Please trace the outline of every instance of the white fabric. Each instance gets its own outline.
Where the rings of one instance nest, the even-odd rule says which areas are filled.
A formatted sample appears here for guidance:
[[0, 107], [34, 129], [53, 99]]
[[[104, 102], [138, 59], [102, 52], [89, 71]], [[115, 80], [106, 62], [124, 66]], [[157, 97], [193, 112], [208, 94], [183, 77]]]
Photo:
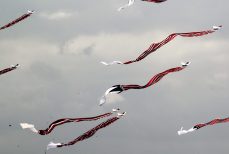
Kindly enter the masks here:
[[117, 117], [121, 117], [126, 115], [126, 112], [122, 112], [124, 113], [117, 113]]
[[179, 136], [180, 135], [181, 135], [189, 133], [195, 131], [197, 129], [191, 128], [188, 130], [183, 130], [183, 127], [181, 127], [181, 129], [177, 132]]
[[100, 106], [101, 106], [106, 103], [106, 96], [104, 94], [100, 99], [99, 107]]
[[113, 61], [109, 63], [103, 61], [99, 62], [107, 66], [117, 64], [124, 64], [120, 61]]
[[47, 150], [48, 150], [52, 148], [57, 148], [58, 145], [61, 145], [61, 143], [57, 143], [51, 142], [47, 145]]
[[20, 125], [22, 128], [23, 129], [28, 129], [35, 133], [38, 133], [38, 129], [37, 131], [36, 128], [35, 129], [34, 125], [26, 123], [20, 123]]
[[185, 67], [191, 64], [191, 62], [181, 62], [181, 64], [184, 68]]
[[112, 109], [112, 112], [117, 112], [121, 109], [118, 108], [116, 109]]
[[101, 106], [106, 103], [106, 96], [110, 93], [115, 93], [116, 94], [120, 92], [114, 92], [116, 91], [111, 92], [109, 92], [117, 87], [112, 87], [108, 89], [107, 89], [103, 96], [100, 98], [100, 101], [99, 106]]
[[118, 9], [118, 11], [121, 11], [122, 9], [126, 9], [125, 8], [130, 6], [133, 5], [135, 0], [129, 0], [128, 4], [126, 4]]
[[19, 64], [15, 64], [17, 65], [12, 65], [10, 66], [14, 68], [15, 67], [16, 68], [20, 66]]
[[218, 30], [222, 28], [221, 24], [220, 26], [213, 26], [213, 30]]
[[32, 10], [28, 10], [27, 13], [30, 14], [31, 13], [32, 14], [36, 11]]

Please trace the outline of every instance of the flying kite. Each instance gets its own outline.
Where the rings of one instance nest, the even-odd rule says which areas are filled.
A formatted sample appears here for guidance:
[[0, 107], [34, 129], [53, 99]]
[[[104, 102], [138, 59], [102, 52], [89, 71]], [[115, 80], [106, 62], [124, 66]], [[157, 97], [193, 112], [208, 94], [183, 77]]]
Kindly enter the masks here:
[[198, 124], [188, 130], [183, 130], [183, 126], [177, 133], [179, 134], [177, 135], [181, 135], [189, 133], [199, 129], [206, 126], [210, 125], [214, 125], [220, 123], [224, 123], [229, 122], [229, 116], [228, 118], [222, 119], [213, 119], [212, 121], [205, 123]]
[[154, 52], [158, 49], [171, 41], [176, 37], [178, 36], [185, 37], [196, 37], [206, 35], [214, 32], [220, 29], [223, 26], [213, 26], [213, 28], [214, 29], [210, 30], [195, 32], [179, 33], [175, 33], [171, 34], [165, 39], [162, 41], [158, 43], [155, 43], [151, 44], [149, 48], [145, 51], [138, 57], [134, 60], [132, 60], [124, 62], [118, 61], [114, 61], [109, 63], [105, 62], [102, 61], [101, 63], [108, 66], [108, 65], [119, 64], [129, 64], [140, 61], [146, 57], [150, 54]]
[[52, 130], [56, 127], [60, 125], [62, 125], [66, 123], [76, 122], [87, 121], [95, 121], [100, 119], [103, 118], [107, 117], [111, 115], [115, 112], [119, 111], [119, 109], [113, 109], [112, 112], [110, 112], [103, 114], [93, 117], [81, 118], [67, 118], [59, 119], [50, 124], [48, 128], [43, 130], [37, 130], [34, 126], [33, 124], [24, 123], [20, 123], [20, 124], [23, 130], [24, 129], [28, 129], [35, 133], [42, 135], [46, 135], [52, 132]]
[[12, 65], [11, 67], [1, 70], [0, 71], [0, 75], [4, 74], [13, 70], [19, 67], [19, 64], [15, 64], [17, 65]]
[[130, 89], [142, 89], [146, 88], [155, 84], [159, 81], [166, 75], [173, 72], [177, 72], [182, 70], [187, 67], [190, 63], [191, 62], [185, 62], [187, 63], [182, 63], [182, 66], [181, 67], [177, 67], [169, 69], [163, 72], [159, 73], [155, 75], [144, 85], [143, 86], [139, 85], [132, 84], [130, 85], [115, 85], [108, 89], [106, 91], [102, 97], [101, 97], [99, 105], [102, 106], [106, 101], [106, 96], [111, 93], [119, 94], [120, 93], [124, 91], [126, 91]]
[[86, 132], [72, 141], [71, 141], [67, 143], [56, 143], [50, 142], [47, 146], [47, 150], [51, 149], [52, 148], [61, 148], [61, 147], [73, 145], [80, 141], [82, 141], [91, 137], [99, 130], [106, 127], [111, 124], [118, 120], [119, 119], [127, 113], [125, 112], [121, 113], [118, 113], [117, 116], [110, 118], [107, 120], [101, 123], [95, 127]]
[[[129, 0], [128, 3], [129, 4], [126, 4], [118, 9], [118, 11], [120, 11], [132, 5], [133, 5], [135, 0]], [[167, 0], [140, 0], [143, 1], [151, 2], [158, 3], [164, 2]]]
[[27, 13], [24, 14], [18, 18], [5, 25], [0, 28], [0, 30], [2, 30], [6, 28], [10, 27], [19, 22], [25, 19], [33, 14], [34, 13], [33, 9], [32, 11], [28, 10]]

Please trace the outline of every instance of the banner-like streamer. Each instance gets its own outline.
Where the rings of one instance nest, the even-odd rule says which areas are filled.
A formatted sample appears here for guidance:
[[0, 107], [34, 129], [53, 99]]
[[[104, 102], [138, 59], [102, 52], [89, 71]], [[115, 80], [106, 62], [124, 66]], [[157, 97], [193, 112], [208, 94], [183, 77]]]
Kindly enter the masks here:
[[106, 90], [105, 94], [101, 97], [99, 105], [101, 106], [102, 105], [106, 102], [106, 96], [111, 93], [119, 94], [120, 93], [124, 91], [126, 91], [130, 89], [143, 89], [153, 85], [159, 81], [166, 75], [173, 72], [177, 72], [182, 70], [187, 67], [190, 63], [191, 62], [185, 62], [187, 63], [182, 63], [182, 65], [183, 66], [179, 67], [172, 68], [158, 74], [157, 74], [150, 79], [147, 84], [142, 86], [140, 85], [130, 84], [132, 85], [115, 85], [110, 88]]
[[0, 71], [0, 75], [4, 74], [13, 70], [14, 70], [19, 67], [19, 64], [15, 64], [17, 65], [12, 65], [11, 67], [1, 70]]
[[51, 148], [61, 148], [61, 147], [73, 145], [80, 141], [82, 141], [91, 137], [99, 130], [106, 127], [111, 124], [118, 120], [119, 119], [127, 113], [125, 112], [121, 113], [117, 113], [119, 114], [115, 117], [113, 117], [109, 119], [104, 122], [101, 123], [95, 127], [86, 132], [72, 141], [71, 141], [67, 143], [56, 143], [50, 142], [47, 147], [47, 150]]
[[6, 28], [10, 27], [19, 22], [27, 18], [33, 14], [35, 12], [33, 11], [28, 10], [27, 13], [24, 14], [18, 18], [5, 25], [0, 28], [0, 30], [2, 30]]
[[112, 112], [107, 113], [99, 115], [94, 117], [80, 118], [67, 118], [59, 119], [50, 124], [48, 128], [44, 130], [37, 130], [34, 126], [33, 124], [24, 123], [20, 123], [21, 127], [24, 129], [28, 129], [35, 133], [37, 133], [41, 135], [46, 135], [52, 132], [52, 130], [56, 127], [60, 125], [62, 125], [66, 123], [76, 122], [87, 121], [94, 121], [98, 120], [102, 118], [108, 117], [114, 113], [115, 112], [119, 111], [119, 109], [113, 109]]
[[177, 135], [181, 135], [189, 133], [201, 128], [209, 125], [214, 125], [220, 123], [224, 123], [229, 122], [229, 116], [228, 118], [220, 119], [213, 119], [212, 121], [205, 123], [198, 124], [188, 130], [183, 130], [183, 126], [177, 133], [179, 134]]
[[108, 66], [108, 65], [119, 64], [129, 64], [140, 61], [146, 57], [150, 54], [154, 52], [158, 49], [171, 41], [176, 37], [178, 36], [185, 37], [197, 37], [206, 35], [214, 32], [220, 29], [223, 26], [213, 26], [213, 28], [214, 29], [210, 30], [195, 32], [180, 33], [176, 33], [170, 34], [167, 38], [162, 41], [158, 43], [154, 43], [150, 45], [150, 47], [134, 60], [132, 60], [124, 62], [118, 61], [114, 61], [109, 63], [105, 62], [102, 61], [101, 63]]

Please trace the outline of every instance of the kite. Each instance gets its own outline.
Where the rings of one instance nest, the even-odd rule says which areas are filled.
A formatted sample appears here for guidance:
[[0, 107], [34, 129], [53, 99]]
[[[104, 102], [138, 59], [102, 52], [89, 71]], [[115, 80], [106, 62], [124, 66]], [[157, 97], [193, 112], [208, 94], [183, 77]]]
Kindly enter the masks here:
[[[122, 11], [121, 10], [126, 8], [132, 5], [133, 5], [135, 0], [129, 0], [128, 3], [129, 4], [126, 4], [118, 9], [118, 11]], [[168, 0], [142, 0], [140, 1], [145, 1], [150, 2], [159, 3], [167, 1]]]
[[24, 14], [18, 18], [5, 25], [0, 28], [0, 30], [2, 30], [6, 28], [10, 27], [19, 22], [25, 19], [33, 14], [34, 13], [33, 9], [32, 11], [28, 10], [27, 13]]
[[222, 119], [215, 119], [209, 122], [205, 123], [198, 124], [188, 130], [183, 130], [183, 126], [178, 132], [177, 131], [178, 135], [188, 134], [186, 133], [192, 132], [206, 126], [210, 125], [214, 125], [220, 123], [224, 123], [229, 122], [229, 116], [228, 118]]
[[213, 28], [214, 29], [210, 30], [195, 32], [179, 33], [175, 33], [171, 34], [165, 39], [162, 41], [158, 43], [155, 43], [151, 44], [149, 48], [145, 51], [138, 57], [134, 60], [132, 60], [124, 62], [118, 61], [114, 61], [109, 63], [105, 62], [102, 61], [101, 63], [108, 66], [108, 65], [119, 64], [129, 64], [140, 61], [146, 57], [150, 54], [154, 52], [158, 49], [171, 41], [176, 37], [178, 36], [185, 37], [196, 37], [206, 35], [214, 32], [220, 29], [223, 26], [213, 26]]
[[107, 90], [106, 90], [105, 94], [101, 97], [99, 105], [102, 106], [106, 101], [106, 96], [111, 93], [119, 94], [120, 93], [124, 91], [126, 91], [130, 89], [142, 89], [146, 88], [155, 84], [159, 81], [166, 75], [173, 72], [177, 72], [182, 70], [187, 67], [190, 63], [191, 62], [187, 62], [185, 63], [181, 63], [182, 65], [181, 67], [177, 67], [169, 69], [153, 76], [146, 84], [142, 86], [140, 85], [130, 84], [132, 85], [115, 85], [110, 88]]
[[80, 141], [82, 141], [91, 137], [99, 130], [106, 127], [111, 124], [118, 120], [119, 119], [127, 113], [125, 112], [121, 113], [118, 113], [117, 116], [110, 118], [107, 120], [101, 123], [95, 127], [86, 132], [72, 141], [71, 141], [67, 143], [56, 143], [50, 142], [47, 146], [47, 150], [51, 149], [52, 148], [61, 148], [61, 147], [73, 145]]
[[20, 123], [20, 124], [23, 130], [24, 129], [28, 129], [35, 133], [42, 135], [46, 135], [52, 132], [52, 130], [56, 127], [60, 125], [62, 125], [66, 123], [76, 122], [87, 121], [95, 121], [100, 119], [103, 118], [107, 117], [111, 115], [115, 112], [119, 111], [119, 109], [113, 109], [112, 112], [107, 113], [99, 115], [94, 117], [80, 118], [67, 118], [59, 119], [50, 124], [48, 128], [44, 130], [37, 130], [34, 126], [33, 124], [24, 123]]
[[4, 74], [13, 70], [19, 67], [19, 64], [15, 64], [17, 65], [12, 65], [11, 67], [1, 70], [0, 71], [0, 75]]

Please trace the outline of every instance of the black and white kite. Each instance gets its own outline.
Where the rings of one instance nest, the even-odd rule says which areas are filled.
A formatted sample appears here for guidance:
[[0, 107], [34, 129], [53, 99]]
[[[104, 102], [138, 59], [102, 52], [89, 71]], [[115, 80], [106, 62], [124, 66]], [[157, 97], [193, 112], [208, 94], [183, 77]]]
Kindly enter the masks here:
[[225, 123], [229, 122], [229, 116], [228, 118], [220, 119], [214, 119], [209, 122], [205, 123], [201, 123], [194, 126], [188, 130], [183, 130], [183, 126], [178, 132], [177, 131], [178, 135], [181, 135], [189, 133], [199, 129], [206, 126], [210, 125], [214, 125], [220, 123]]
[[143, 86], [134, 84], [126, 85], [115, 85], [110, 88], [106, 90], [105, 94], [101, 97], [99, 105], [102, 106], [106, 101], [106, 96], [111, 93], [119, 94], [120, 93], [124, 91], [126, 91], [130, 89], [143, 89], [151, 86], [155, 84], [159, 81], [166, 75], [173, 72], [177, 72], [182, 70], [187, 67], [190, 63], [191, 62], [185, 62], [187, 63], [182, 63], [182, 66], [177, 67], [173, 68], [167, 70], [162, 72], [155, 75], [144, 85]]

